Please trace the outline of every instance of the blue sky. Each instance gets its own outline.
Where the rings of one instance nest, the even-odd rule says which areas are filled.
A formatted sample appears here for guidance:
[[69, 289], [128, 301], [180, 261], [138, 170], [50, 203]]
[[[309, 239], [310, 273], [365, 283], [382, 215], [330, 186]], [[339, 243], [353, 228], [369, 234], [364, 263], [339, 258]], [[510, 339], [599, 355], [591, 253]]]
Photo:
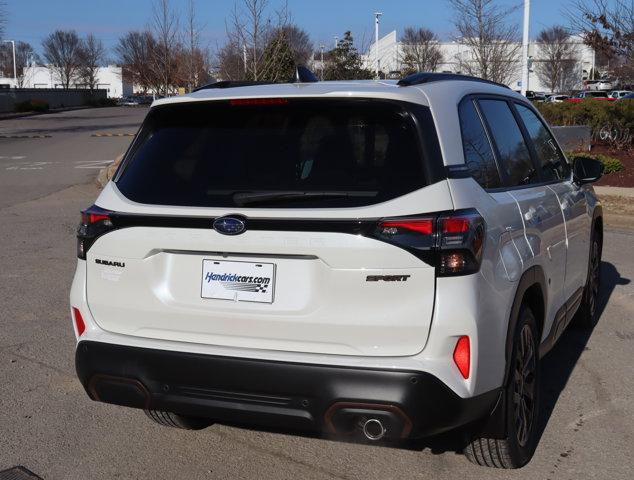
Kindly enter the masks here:
[[[400, 33], [406, 25], [423, 26], [430, 28], [443, 38], [450, 38], [453, 29], [451, 23], [452, 13], [445, 0], [287, 0], [294, 21], [308, 32], [316, 45], [323, 43], [330, 45], [334, 43], [334, 36], [350, 29], [357, 39], [365, 38], [367, 45], [373, 35], [373, 11], [378, 10], [384, 13], [380, 32], [385, 33], [395, 29]], [[112, 47], [120, 36], [128, 30], [140, 29], [147, 25], [151, 16], [152, 0], [5, 0], [8, 12], [5, 38], [30, 42], [38, 51], [42, 38], [55, 29], [75, 29], [82, 35], [91, 32], [103, 40], [107, 47]], [[204, 42], [213, 49], [224, 41], [225, 20], [231, 11], [235, 0], [195, 0], [200, 24], [204, 25]], [[543, 28], [558, 23], [566, 23], [561, 13], [571, 0], [533, 0], [531, 15], [531, 37]], [[522, 9], [508, 18], [521, 28]], [[177, 9], [185, 10], [186, 0], [171, 0], [172, 5]], [[505, 6], [518, 5], [522, 0], [498, 0], [499, 4]], [[270, 0], [271, 6], [280, 6], [284, 0]]]

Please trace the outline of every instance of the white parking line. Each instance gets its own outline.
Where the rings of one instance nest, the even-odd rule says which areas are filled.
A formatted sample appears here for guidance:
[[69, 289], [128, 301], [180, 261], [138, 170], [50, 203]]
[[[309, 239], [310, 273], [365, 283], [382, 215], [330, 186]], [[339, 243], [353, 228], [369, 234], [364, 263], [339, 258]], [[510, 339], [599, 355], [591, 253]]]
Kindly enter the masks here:
[[101, 169], [111, 164], [115, 160], [102, 160], [100, 161], [79, 161], [75, 162], [77, 165], [73, 168], [80, 169]]
[[6, 159], [15, 160], [20, 160], [26, 158], [25, 156], [0, 156], [0, 160]]
[[[56, 162], [48, 161], [44, 162], [30, 161], [24, 162], [17, 162], [4, 165], [5, 171], [18, 171], [41, 170], [47, 169], [51, 167], [56, 168], [64, 167], [68, 165], [61, 162]], [[71, 166], [75, 169], [101, 169], [113, 163], [115, 160], [92, 160], [90, 161], [77, 161]], [[25, 158], [27, 157], [0, 157], [0, 159], [11, 159], [16, 160]]]
[[21, 162], [16, 164], [11, 164], [6, 167], [5, 166], [5, 170], [11, 171], [22, 170], [42, 170], [45, 168], [47, 168], [55, 162]]

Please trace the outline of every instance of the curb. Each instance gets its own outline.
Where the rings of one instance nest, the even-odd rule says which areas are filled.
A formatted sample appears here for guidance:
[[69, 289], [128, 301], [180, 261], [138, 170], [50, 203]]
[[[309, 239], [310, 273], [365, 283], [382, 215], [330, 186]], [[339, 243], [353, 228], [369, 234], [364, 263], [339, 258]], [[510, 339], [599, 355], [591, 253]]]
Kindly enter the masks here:
[[54, 109], [50, 109], [45, 112], [35, 112], [9, 113], [0, 113], [0, 120], [7, 120], [16, 119], [34, 116], [51, 114], [60, 113], [68, 111], [82, 110], [94, 108], [108, 108], [106, 107], [80, 106], [78, 107], [73, 107]]
[[33, 139], [46, 138], [50, 138], [53, 136], [49, 135], [0, 135], [0, 139]]

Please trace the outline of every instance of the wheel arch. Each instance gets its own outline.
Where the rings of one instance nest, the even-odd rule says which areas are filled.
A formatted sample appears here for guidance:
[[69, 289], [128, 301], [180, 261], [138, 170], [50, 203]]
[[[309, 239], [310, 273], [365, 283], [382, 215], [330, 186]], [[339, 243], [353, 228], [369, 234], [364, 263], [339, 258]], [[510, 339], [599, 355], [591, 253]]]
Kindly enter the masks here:
[[[539, 329], [538, 336], [540, 343], [544, 327], [545, 309], [547, 302], [547, 286], [543, 269], [537, 264], [524, 272], [518, 283], [509, 317], [505, 347], [505, 368], [502, 389], [507, 385], [511, 366], [510, 361], [516, 328], [522, 306], [529, 305], [533, 313]], [[503, 438], [507, 435], [506, 414], [506, 407], [505, 395], [501, 393], [499, 399], [490, 416], [485, 423], [482, 435], [494, 438]]]

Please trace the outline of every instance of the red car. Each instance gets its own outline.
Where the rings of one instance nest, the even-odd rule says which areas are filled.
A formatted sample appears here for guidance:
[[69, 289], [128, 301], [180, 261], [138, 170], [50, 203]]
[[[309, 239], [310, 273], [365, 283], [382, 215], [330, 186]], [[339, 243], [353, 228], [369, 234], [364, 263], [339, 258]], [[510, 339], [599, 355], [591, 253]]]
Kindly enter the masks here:
[[615, 101], [615, 98], [608, 97], [608, 92], [602, 91], [581, 91], [576, 94], [572, 97], [565, 100], [566, 102], [575, 103], [580, 103], [588, 99], [598, 100], [605, 101]]

